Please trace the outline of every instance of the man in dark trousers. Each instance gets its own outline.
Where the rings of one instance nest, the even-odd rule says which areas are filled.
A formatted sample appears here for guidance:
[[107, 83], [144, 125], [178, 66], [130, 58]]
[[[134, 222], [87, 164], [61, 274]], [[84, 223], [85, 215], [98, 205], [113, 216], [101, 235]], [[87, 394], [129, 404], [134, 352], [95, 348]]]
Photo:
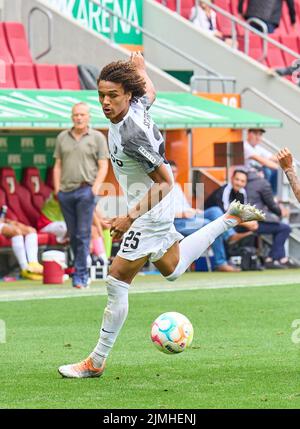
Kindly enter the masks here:
[[270, 184], [264, 177], [262, 169], [251, 170], [248, 174], [248, 182], [246, 188], [248, 202], [255, 205], [258, 209], [263, 209], [266, 215], [265, 220], [259, 223], [257, 234], [261, 235], [263, 234], [272, 235], [273, 240], [271, 249], [268, 256], [265, 261], [265, 268], [284, 268], [295, 267], [295, 264], [286, 257], [284, 245], [289, 236], [291, 229], [288, 224], [281, 222], [281, 217], [286, 217], [288, 213], [287, 209], [281, 207], [275, 202]]
[[[257, 18], [263, 21], [267, 25], [268, 29], [268, 33], [273, 33], [279, 25], [281, 17], [282, 11], [283, 2], [286, 1], [288, 6], [291, 24], [294, 25], [296, 21], [295, 5], [294, 0], [248, 0], [248, 4], [247, 8], [245, 12], [243, 10], [244, 0], [239, 0], [238, 11], [246, 20], [250, 18]], [[253, 24], [253, 26], [259, 30], [261, 30], [260, 26]]]
[[89, 247], [93, 214], [99, 192], [108, 170], [108, 149], [105, 135], [89, 127], [90, 116], [88, 104], [80, 102], [74, 105], [72, 109], [73, 128], [63, 131], [58, 135], [54, 154], [55, 162], [53, 173], [54, 193], [60, 204], [66, 222], [74, 257], [74, 265], [75, 271], [72, 279], [73, 287], [81, 289], [88, 286], [88, 275], [87, 258], [89, 254]]

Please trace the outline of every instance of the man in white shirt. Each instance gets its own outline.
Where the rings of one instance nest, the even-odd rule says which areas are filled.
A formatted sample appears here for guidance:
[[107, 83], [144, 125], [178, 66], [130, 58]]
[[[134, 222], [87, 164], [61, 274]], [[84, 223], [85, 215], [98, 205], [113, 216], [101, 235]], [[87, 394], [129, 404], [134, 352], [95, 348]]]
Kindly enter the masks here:
[[244, 142], [244, 159], [245, 167], [249, 170], [258, 166], [263, 168], [264, 173], [265, 177], [270, 183], [272, 187], [273, 194], [277, 194], [277, 181], [278, 163], [276, 157], [269, 151], [262, 146], [262, 136], [265, 131], [264, 129], [249, 129], [248, 131], [247, 138]]

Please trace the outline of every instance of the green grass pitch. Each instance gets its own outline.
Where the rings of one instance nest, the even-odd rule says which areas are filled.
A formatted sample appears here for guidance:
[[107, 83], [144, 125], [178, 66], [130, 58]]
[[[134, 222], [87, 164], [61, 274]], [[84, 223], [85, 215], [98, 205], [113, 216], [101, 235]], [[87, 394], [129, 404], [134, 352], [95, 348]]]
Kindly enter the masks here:
[[[289, 272], [288, 279], [293, 278], [292, 284], [280, 284], [277, 272], [267, 278], [265, 273], [256, 273], [252, 280], [252, 285], [263, 277], [274, 282], [274, 286], [203, 289], [196, 287], [198, 283], [212, 286], [230, 281], [241, 286], [251, 285], [251, 274], [243, 273], [236, 276], [192, 273], [185, 275], [179, 282], [178, 290], [163, 292], [166, 283], [160, 276], [139, 277], [136, 282], [136, 291], [144, 293], [131, 293], [129, 315], [125, 325], [109, 358], [106, 371], [100, 379], [62, 379], [56, 370], [59, 365], [76, 362], [86, 357], [97, 341], [101, 317], [106, 301], [104, 286], [89, 289], [95, 296], [79, 292], [79, 298], [48, 299], [47, 294], [51, 287], [20, 282], [15, 284], [0, 284], [0, 317], [6, 324], [6, 343], [0, 343], [0, 408], [95, 408], [99, 409], [130, 408], [162, 409], [171, 408], [300, 408], [300, 346], [291, 341], [293, 319], [300, 319], [300, 284], [295, 283], [295, 278], [300, 278], [299, 271]], [[195, 334], [192, 348], [178, 355], [166, 355], [158, 351], [150, 341], [150, 327], [153, 320], [164, 311], [178, 311], [186, 315], [193, 323]], [[153, 293], [148, 291], [152, 285], [161, 286], [162, 291]], [[33, 299], [37, 291], [45, 291], [44, 299]], [[23, 292], [30, 291], [32, 295], [23, 300]], [[65, 284], [61, 289], [67, 293], [72, 288]], [[58, 294], [59, 286], [53, 289]]]

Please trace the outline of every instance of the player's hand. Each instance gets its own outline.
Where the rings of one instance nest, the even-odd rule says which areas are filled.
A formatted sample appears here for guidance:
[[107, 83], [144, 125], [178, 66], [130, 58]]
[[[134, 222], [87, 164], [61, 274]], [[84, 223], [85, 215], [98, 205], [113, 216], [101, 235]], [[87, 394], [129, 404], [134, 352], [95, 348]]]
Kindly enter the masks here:
[[139, 51], [135, 52], [132, 52], [130, 59], [132, 63], [134, 63], [137, 69], [140, 70], [145, 70], [145, 61], [143, 56], [141, 52]]
[[277, 153], [277, 159], [283, 171], [287, 171], [286, 170], [293, 167], [293, 158], [291, 153], [288, 148], [284, 148]]
[[111, 222], [111, 227], [110, 234], [113, 239], [121, 239], [124, 234], [128, 231], [131, 226], [133, 222], [133, 220], [128, 216], [121, 216], [119, 217], [113, 218]]

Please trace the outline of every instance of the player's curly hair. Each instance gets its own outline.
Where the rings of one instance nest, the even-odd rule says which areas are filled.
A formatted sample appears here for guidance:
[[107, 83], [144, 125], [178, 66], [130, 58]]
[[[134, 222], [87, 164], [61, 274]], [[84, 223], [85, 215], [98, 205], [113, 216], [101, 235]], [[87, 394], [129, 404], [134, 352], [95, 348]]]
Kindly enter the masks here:
[[101, 80], [122, 84], [124, 89], [125, 93], [132, 92], [132, 100], [130, 101], [134, 101], [146, 94], [146, 83], [143, 77], [139, 73], [134, 64], [130, 61], [120, 61], [122, 60], [110, 63], [101, 70], [97, 83], [98, 85]]

